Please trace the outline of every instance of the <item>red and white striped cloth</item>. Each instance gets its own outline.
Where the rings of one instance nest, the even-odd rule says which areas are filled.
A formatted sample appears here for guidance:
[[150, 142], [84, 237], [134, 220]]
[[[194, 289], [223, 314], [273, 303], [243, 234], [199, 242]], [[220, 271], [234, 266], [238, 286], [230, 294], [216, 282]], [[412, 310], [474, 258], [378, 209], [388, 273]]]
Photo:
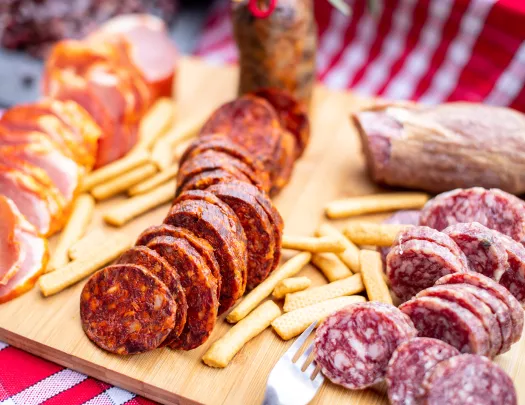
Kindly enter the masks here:
[[[376, 18], [371, 16], [365, 10], [365, 0], [350, 0], [354, 15], [348, 19], [330, 6], [326, 0], [314, 0], [320, 36], [318, 58], [318, 78], [328, 86], [335, 88], [350, 88], [365, 95], [379, 95], [393, 99], [413, 99], [428, 103], [457, 100], [481, 101], [497, 105], [507, 105], [525, 112], [525, 0], [378, 0], [380, 8]], [[71, 370], [66, 369], [0, 342], [0, 405], [150, 405], [154, 403]], [[215, 4], [195, 53], [214, 63], [234, 63], [237, 57], [228, 15], [228, 0], [220, 0]]]
[[[348, 0], [353, 10], [352, 17], [346, 17], [324, 0], [315, 0], [315, 11], [320, 34], [317, 64], [319, 80], [331, 88], [350, 88], [363, 95], [377, 95], [390, 99], [410, 99], [432, 104], [447, 101], [465, 100], [506, 106], [525, 111], [525, 0], [377, 0], [378, 9], [375, 16], [368, 14], [365, 0]], [[220, 0], [215, 4], [195, 53], [214, 63], [231, 63], [236, 61], [237, 53], [229, 20], [229, 0]]]

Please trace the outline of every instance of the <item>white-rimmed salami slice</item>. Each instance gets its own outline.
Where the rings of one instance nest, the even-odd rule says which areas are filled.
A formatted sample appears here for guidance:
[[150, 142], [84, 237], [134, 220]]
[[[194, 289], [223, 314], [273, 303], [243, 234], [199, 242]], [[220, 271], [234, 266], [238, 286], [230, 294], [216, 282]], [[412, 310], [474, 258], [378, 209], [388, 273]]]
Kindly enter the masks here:
[[504, 245], [508, 256], [508, 266], [498, 282], [510, 291], [515, 298], [519, 301], [522, 306], [525, 306], [525, 247], [521, 244], [516, 242], [510, 238], [503, 235], [500, 238]]
[[482, 355], [488, 355], [490, 346], [489, 336], [482, 323], [476, 316], [466, 309], [455, 303], [435, 297], [422, 297], [415, 298], [401, 305], [399, 309], [410, 317], [416, 328], [420, 337], [430, 337], [442, 340], [458, 349], [461, 353], [472, 353]]
[[413, 338], [400, 344], [394, 352], [388, 364], [386, 379], [388, 390], [388, 395], [391, 405], [396, 405], [419, 404], [422, 396], [425, 392], [421, 386], [427, 372], [439, 362], [460, 354], [459, 350], [444, 342], [436, 339], [424, 338]]
[[321, 324], [316, 333], [314, 349], [315, 358], [323, 373], [333, 382], [350, 389], [363, 389], [383, 380], [386, 373], [387, 365], [394, 351], [402, 342], [415, 336], [416, 331], [411, 324], [410, 319], [402, 314], [398, 309], [391, 305], [375, 302], [368, 302], [350, 305], [332, 314]]
[[428, 372], [422, 384], [424, 390], [423, 403], [429, 405], [517, 405], [517, 395], [512, 379], [497, 365], [486, 358], [470, 354], [463, 354], [442, 361]]

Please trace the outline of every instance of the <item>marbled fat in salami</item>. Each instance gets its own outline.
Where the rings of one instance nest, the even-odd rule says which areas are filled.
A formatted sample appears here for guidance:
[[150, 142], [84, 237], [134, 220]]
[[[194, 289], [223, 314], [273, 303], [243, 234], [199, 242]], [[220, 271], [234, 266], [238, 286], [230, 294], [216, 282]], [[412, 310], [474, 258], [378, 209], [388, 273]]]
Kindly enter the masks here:
[[424, 338], [413, 338], [400, 344], [394, 352], [388, 364], [386, 376], [386, 381], [388, 389], [388, 395], [391, 405], [417, 405], [421, 403], [421, 397], [425, 392], [422, 387], [422, 383], [427, 372], [433, 367], [441, 361], [460, 354], [459, 350], [444, 342], [436, 339], [422, 337]]
[[501, 240], [503, 241], [508, 257], [508, 265], [506, 270], [499, 281], [499, 283], [509, 290], [515, 298], [519, 301], [522, 306], [525, 306], [525, 247], [521, 244], [516, 242], [508, 237], [502, 236]]
[[[383, 223], [388, 224], [411, 225], [419, 225], [420, 210], [401, 210], [396, 212], [385, 220], [384, 219]], [[386, 262], [386, 258], [392, 247], [379, 247], [377, 248], [381, 255], [384, 264]]]

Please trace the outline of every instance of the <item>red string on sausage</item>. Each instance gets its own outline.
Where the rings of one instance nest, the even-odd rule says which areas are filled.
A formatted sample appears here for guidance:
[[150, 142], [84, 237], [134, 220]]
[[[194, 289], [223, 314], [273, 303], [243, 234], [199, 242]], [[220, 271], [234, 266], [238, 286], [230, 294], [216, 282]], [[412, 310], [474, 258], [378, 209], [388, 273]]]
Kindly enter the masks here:
[[276, 6], [277, 0], [270, 0], [268, 7], [265, 9], [261, 9], [258, 4], [258, 0], [249, 0], [248, 7], [249, 10], [254, 17], [259, 18], [266, 18], [272, 14]]

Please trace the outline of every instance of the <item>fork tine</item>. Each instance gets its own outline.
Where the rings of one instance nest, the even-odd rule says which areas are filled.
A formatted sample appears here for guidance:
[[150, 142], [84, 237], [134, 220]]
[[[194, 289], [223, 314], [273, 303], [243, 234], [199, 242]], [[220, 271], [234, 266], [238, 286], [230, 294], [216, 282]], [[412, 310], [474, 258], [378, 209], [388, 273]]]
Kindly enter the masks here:
[[317, 323], [317, 321], [315, 321], [302, 333], [285, 353], [283, 357], [289, 358], [291, 362], [295, 355], [300, 349], [311, 333], [314, 329]]
[[309, 357], [313, 350], [313, 345], [314, 347], [313, 341], [296, 362], [298, 366], [302, 369]]

